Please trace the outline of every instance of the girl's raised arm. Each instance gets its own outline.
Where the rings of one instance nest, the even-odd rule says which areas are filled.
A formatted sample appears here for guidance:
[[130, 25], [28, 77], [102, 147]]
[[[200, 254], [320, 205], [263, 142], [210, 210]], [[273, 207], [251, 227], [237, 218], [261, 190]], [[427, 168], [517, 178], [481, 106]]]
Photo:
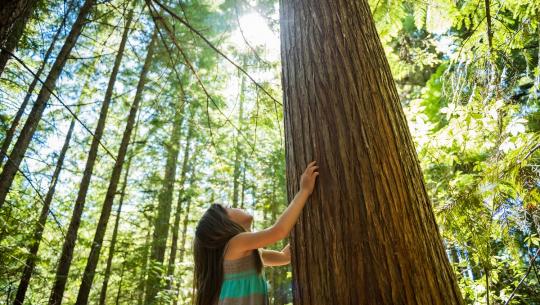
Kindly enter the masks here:
[[312, 161], [307, 167], [301, 177], [300, 185], [300, 189], [297, 193], [294, 198], [286, 209], [278, 219], [275, 224], [268, 228], [257, 232], [242, 232], [233, 237], [229, 242], [229, 251], [236, 253], [241, 253], [250, 250], [264, 247], [286, 238], [296, 222], [304, 206], [307, 199], [313, 191], [316, 178], [318, 175], [316, 161]]

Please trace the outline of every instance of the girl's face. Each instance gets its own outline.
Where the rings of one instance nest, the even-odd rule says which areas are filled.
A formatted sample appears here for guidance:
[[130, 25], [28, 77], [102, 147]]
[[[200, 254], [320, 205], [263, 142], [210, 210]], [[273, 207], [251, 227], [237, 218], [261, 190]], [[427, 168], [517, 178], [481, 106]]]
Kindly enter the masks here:
[[227, 212], [228, 217], [233, 221], [244, 227], [247, 231], [249, 231], [253, 220], [253, 216], [242, 209], [238, 208], [233, 208], [229, 206], [225, 206], [225, 208]]

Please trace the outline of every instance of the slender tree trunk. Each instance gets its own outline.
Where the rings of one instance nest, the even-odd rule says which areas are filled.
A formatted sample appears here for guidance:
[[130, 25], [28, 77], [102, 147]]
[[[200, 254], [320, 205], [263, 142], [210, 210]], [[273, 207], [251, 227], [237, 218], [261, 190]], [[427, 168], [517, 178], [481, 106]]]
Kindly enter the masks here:
[[[240, 170], [241, 172], [240, 166], [242, 162], [241, 159], [243, 158], [242, 154], [241, 145], [241, 136], [239, 132], [238, 132], [235, 138], [236, 142], [235, 149], [235, 156], [233, 178], [233, 200], [232, 207], [238, 207], [239, 188]], [[239, 99], [239, 109], [238, 120], [239, 130], [242, 131], [243, 113], [243, 107], [245, 96], [244, 92], [245, 90], [245, 77], [246, 76], [242, 75], [241, 82], [240, 94]], [[245, 59], [243, 65], [245, 68]]]
[[13, 305], [22, 305], [24, 301], [31, 277], [34, 270], [37, 258], [37, 255], [45, 226], [50, 209], [51, 202], [55, 192], [59, 176], [62, 169], [66, 153], [69, 147], [75, 124], [75, 117], [71, 121], [62, 149], [61, 149], [48, 191], [44, 200], [43, 205], [38, 222], [34, 230], [32, 242], [29, 251], [29, 255], [26, 261]]
[[[182, 262], [184, 261], [186, 249], [185, 243], [186, 243], [187, 232], [187, 228], [190, 220], [189, 216], [192, 200], [191, 196], [187, 196], [185, 211], [184, 215], [182, 232], [181, 236], [179, 261]], [[195, 175], [194, 171], [191, 175]], [[192, 185], [192, 183], [189, 184]]]
[[125, 269], [125, 265], [126, 263], [125, 259], [124, 259], [121, 270], [120, 279], [118, 286], [118, 289], [116, 297], [115, 302], [116, 305], [119, 305], [119, 302], [122, 290], [122, 284], [124, 276]]
[[299, 1], [281, 0], [280, 5], [282, 71], [283, 75], [286, 167], [288, 201], [292, 200], [299, 188], [300, 177], [309, 161], [317, 160], [320, 173], [313, 192], [291, 234], [294, 305], [308, 304], [427, 304], [431, 305], [463, 304], [461, 294], [441, 240], [416, 153], [393, 79], [366, 0], [347, 1], [341, 0]]
[[174, 218], [172, 232], [172, 242], [167, 271], [168, 283], [168, 289], [172, 289], [173, 285], [173, 279], [175, 268], [176, 256], [178, 248], [178, 243], [180, 219], [182, 214], [182, 204], [185, 200], [185, 193], [184, 184], [188, 165], [189, 157], [190, 144], [193, 133], [193, 129], [190, 123], [191, 120], [188, 120], [188, 130], [186, 138], [186, 145], [184, 149], [183, 161], [181, 171], [180, 181], [180, 185], [178, 193], [177, 205]]
[[[185, 257], [186, 247], [187, 228], [190, 220], [189, 215], [190, 217], [190, 211], [192, 200], [192, 195], [188, 195], [186, 198], [186, 204], [183, 222], [183, 226], [182, 230], [180, 246], [180, 252], [179, 261], [183, 262]], [[199, 156], [200, 149], [202, 148], [202, 145], [196, 145], [191, 162], [191, 167], [189, 171], [191, 172], [190, 178], [188, 183], [189, 189], [193, 187], [197, 179], [196, 164], [197, 160], [197, 156]], [[211, 203], [214, 199], [212, 196]]]
[[150, 218], [148, 221], [148, 227], [147, 234], [145, 240], [145, 244], [143, 258], [143, 263], [141, 277], [139, 281], [138, 290], [138, 299], [137, 303], [138, 305], [142, 305], [144, 300], [145, 290], [146, 277], [148, 272], [148, 266], [150, 246], [150, 232], [151, 232], [150, 228], [152, 224], [152, 220]]
[[[189, 217], [192, 199], [192, 195], [188, 193], [184, 192], [185, 207], [183, 223], [183, 227], [181, 237], [181, 241], [179, 246], [180, 252], [179, 259], [179, 263], [184, 261], [186, 247], [185, 246], [186, 242], [187, 228], [189, 221]], [[196, 179], [196, 165], [197, 159], [201, 146], [196, 144], [195, 150], [192, 156], [190, 163], [190, 167], [188, 171], [191, 173], [188, 183], [188, 191], [194, 186]], [[182, 276], [184, 274], [180, 274], [180, 278], [177, 283], [175, 289], [175, 294], [177, 301], [178, 298]]]
[[[133, 154], [131, 154], [127, 162], [121, 191], [118, 205], [116, 213], [116, 217], [110, 245], [108, 255], [102, 286], [100, 293], [99, 305], [105, 305], [106, 296], [107, 294], [108, 284], [111, 272], [112, 266], [113, 257], [114, 257], [118, 231], [120, 220], [121, 212], [125, 196], [129, 173], [133, 156]], [[135, 126], [135, 135], [137, 129]]]
[[22, 160], [39, 122], [51, 94], [51, 90], [55, 90], [56, 82], [62, 71], [65, 63], [83, 28], [87, 21], [87, 17], [95, 1], [96, 0], [86, 0], [81, 9], [78, 16], [69, 33], [64, 44], [57, 57], [40, 91], [32, 109], [9, 157], [10, 162], [5, 164], [0, 175], [0, 208], [3, 206], [8, 192], [21, 161]]
[[176, 170], [178, 159], [182, 120], [185, 107], [185, 104], [181, 98], [182, 110], [179, 105], [176, 107], [175, 118], [173, 122], [173, 127], [169, 141], [166, 145], [167, 157], [163, 182], [158, 198], [158, 204], [157, 215], [155, 219], [152, 241], [152, 249], [150, 255], [150, 266], [146, 286], [145, 305], [154, 304], [156, 295], [161, 288], [160, 281], [161, 273], [160, 268], [153, 268], [152, 265], [163, 265], [164, 261], [167, 239], [168, 241], [169, 224], [172, 207], [174, 184], [176, 177]]
[[486, 29], [486, 33], [488, 45], [489, 56], [491, 56], [493, 51], [492, 40], [493, 33], [492, 30], [492, 26], [490, 8], [490, 0], [484, 0], [485, 8], [486, 21], [487, 25]]
[[240, 208], [243, 209], [244, 209], [245, 194], [246, 183], [246, 167], [247, 161], [245, 157], [243, 157], [242, 176], [241, 193], [240, 204]]
[[92, 174], [98, 151], [100, 141], [104, 131], [105, 123], [117, 76], [122, 59], [129, 30], [130, 18], [128, 17], [126, 24], [115, 60], [103, 102], [101, 107], [100, 114], [91, 144], [82, 178], [70, 222], [58, 264], [55, 279], [49, 300], [49, 305], [57, 305], [61, 304], [68, 276], [81, 219]]
[[490, 270], [485, 266], [484, 267], [485, 280], [486, 292], [486, 304], [489, 305], [490, 305], [490, 281], [489, 274]]
[[[86, 305], [88, 302], [88, 298], [92, 284], [100, 254], [101, 248], [106, 230], [118, 184], [128, 146], [130, 142], [132, 132], [146, 81], [146, 76], [151, 64], [154, 50], [156, 36], [155, 30], [148, 48], [148, 52], [142, 69], [133, 103], [130, 109], [124, 133], [121, 142], [117, 158], [112, 172], [111, 177], [94, 238], [83, 276], [79, 291], [75, 305]], [[133, 10], [130, 10], [126, 25], [126, 31], [129, 31]]]
[[[48, 48], [45, 54], [41, 64], [39, 68], [35, 73], [36, 75], [30, 85], [21, 105], [14, 118], [12, 122], [10, 127], [6, 133], [4, 140], [0, 149], [0, 166], [3, 164], [4, 158], [8, 151], [12, 140], [21, 118], [26, 108], [34, 90], [43, 71], [46, 65], [60, 35], [65, 24], [67, 17], [72, 9], [72, 2], [68, 8], [68, 9], [63, 17], [60, 25], [56, 32], [52, 38], [51, 43]], [[2, 57], [6, 52], [2, 51], [2, 54], [0, 54], [0, 76], [2, 71], [2, 63], [1, 65]]]
[[[36, 0], [12, 0], [3, 2], [2, 7], [0, 10], [0, 46], [6, 49], [10, 52], [14, 51], [24, 31], [24, 29], [34, 10], [38, 1]], [[0, 76], [1, 76], [9, 58], [8, 53], [3, 50], [0, 53]]]

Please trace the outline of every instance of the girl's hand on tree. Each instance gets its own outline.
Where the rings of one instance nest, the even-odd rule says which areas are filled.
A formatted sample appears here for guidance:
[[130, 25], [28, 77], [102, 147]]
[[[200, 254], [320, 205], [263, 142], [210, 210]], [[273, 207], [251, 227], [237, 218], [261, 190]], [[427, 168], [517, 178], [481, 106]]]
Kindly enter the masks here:
[[317, 172], [318, 166], [315, 165], [317, 161], [311, 161], [313, 162], [309, 163], [307, 167], [303, 173], [301, 177], [300, 184], [300, 191], [304, 191], [305, 192], [310, 196], [313, 191], [315, 182], [319, 172]]
[[282, 252], [289, 260], [290, 262], [291, 257], [290, 246], [289, 242], [283, 249]]

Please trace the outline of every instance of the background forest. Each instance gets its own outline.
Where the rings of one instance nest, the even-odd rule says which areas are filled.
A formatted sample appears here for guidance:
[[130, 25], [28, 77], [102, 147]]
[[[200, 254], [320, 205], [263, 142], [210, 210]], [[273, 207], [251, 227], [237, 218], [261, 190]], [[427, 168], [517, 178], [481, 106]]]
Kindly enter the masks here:
[[[245, 209], [254, 215], [254, 231], [270, 226], [287, 206], [279, 33], [279, 0], [169, 1], [165, 0], [29, 1], [28, 18], [13, 26], [20, 30], [20, 40], [6, 42], [0, 57], [0, 165], [3, 171], [0, 184], [0, 304], [148, 304], [155, 295], [161, 304], [190, 304], [192, 294], [192, 239], [196, 221], [211, 203], [220, 202]], [[467, 304], [540, 304], [540, 163], [540, 2], [527, 0], [370, 0], [371, 9], [401, 98], [443, 240]], [[290, 266], [266, 268], [272, 305], [292, 303]], [[43, 114], [32, 112], [42, 102]], [[286, 240], [271, 248], [281, 251]]]

